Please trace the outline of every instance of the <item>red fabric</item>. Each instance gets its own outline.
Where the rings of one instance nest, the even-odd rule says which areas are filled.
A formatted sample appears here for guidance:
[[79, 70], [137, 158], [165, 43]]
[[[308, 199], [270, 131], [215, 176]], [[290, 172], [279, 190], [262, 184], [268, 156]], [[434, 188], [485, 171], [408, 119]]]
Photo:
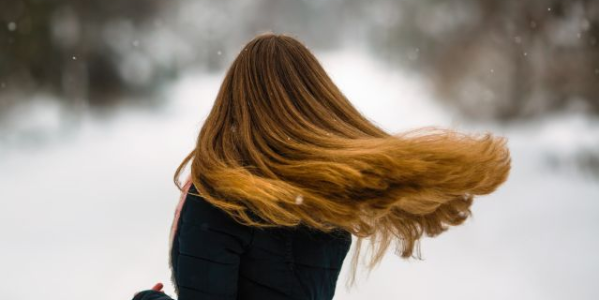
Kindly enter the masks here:
[[170, 241], [171, 246], [172, 244], [174, 235], [176, 231], [179, 217], [180, 217], [180, 213], [186, 198], [186, 196], [192, 184], [191, 175], [189, 175], [185, 182], [183, 186], [183, 191], [180, 196], [179, 200], [175, 213], [172, 225], [171, 224]]

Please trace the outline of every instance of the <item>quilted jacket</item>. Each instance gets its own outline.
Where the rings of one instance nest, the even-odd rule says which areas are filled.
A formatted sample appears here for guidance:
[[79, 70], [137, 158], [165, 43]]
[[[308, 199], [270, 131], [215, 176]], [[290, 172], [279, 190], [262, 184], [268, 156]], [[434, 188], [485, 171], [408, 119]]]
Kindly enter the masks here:
[[[176, 214], [173, 224], [171, 241], [170, 260], [173, 284], [179, 300], [228, 300], [232, 299], [245, 300], [327, 300], [333, 298], [341, 267], [352, 242], [350, 233], [340, 229], [328, 234], [300, 225], [294, 228], [258, 228], [245, 226], [236, 222], [225, 213], [199, 196], [186, 193], [181, 196], [184, 201], [180, 202], [180, 215]], [[137, 294], [132, 300], [174, 300], [170, 296], [158, 291], [146, 290]], [[193, 184], [188, 184], [189, 192], [198, 193]]]

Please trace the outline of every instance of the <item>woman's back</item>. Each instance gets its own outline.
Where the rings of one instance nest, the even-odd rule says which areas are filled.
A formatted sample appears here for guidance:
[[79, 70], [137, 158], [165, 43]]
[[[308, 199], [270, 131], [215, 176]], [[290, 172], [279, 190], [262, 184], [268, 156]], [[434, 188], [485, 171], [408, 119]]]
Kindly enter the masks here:
[[250, 227], [239, 224], [224, 212], [198, 196], [195, 186], [191, 185], [176, 224], [171, 252], [171, 260], [174, 284], [180, 300], [215, 299], [332, 299], [341, 267], [351, 245], [351, 233], [339, 230], [328, 234], [303, 226], [291, 229], [287, 228], [268, 228]]
[[[174, 181], [181, 190], [179, 176], [189, 163], [193, 185], [171, 232], [174, 239], [171, 259], [175, 284], [181, 300], [218, 299], [332, 299], [342, 262], [355, 235], [356, 243], [349, 278], [354, 279], [362, 240], [370, 241], [368, 268], [376, 267], [391, 245], [402, 258], [413, 257], [413, 251], [423, 236], [437, 236], [452, 226], [459, 226], [472, 214], [470, 209], [475, 196], [490, 194], [507, 179], [512, 164], [506, 139], [487, 132], [481, 135], [472, 135], [432, 126], [419, 128], [391, 135], [361, 114], [334, 83], [308, 48], [293, 37], [268, 33], [253, 38], [239, 53], [228, 69], [211, 110], [199, 132], [194, 149], [186, 156], [175, 172]], [[326, 234], [316, 230], [326, 231], [338, 227], [336, 233]], [[141, 298], [141, 300], [163, 300], [163, 298]]]

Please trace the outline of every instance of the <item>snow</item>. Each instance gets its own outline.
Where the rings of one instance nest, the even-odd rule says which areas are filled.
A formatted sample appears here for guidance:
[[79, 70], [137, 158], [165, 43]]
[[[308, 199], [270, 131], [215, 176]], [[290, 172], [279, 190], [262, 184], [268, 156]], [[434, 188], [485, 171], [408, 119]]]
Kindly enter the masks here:
[[15, 31], [17, 28], [17, 24], [14, 22], [9, 22], [7, 25], [7, 29], [10, 31]]
[[[164, 91], [173, 102], [159, 111], [121, 110], [110, 120], [97, 119], [93, 114], [86, 115], [69, 136], [47, 146], [39, 145], [35, 149], [6, 144], [0, 157], [0, 234], [2, 241], [0, 260], [4, 272], [0, 274], [4, 295], [13, 299], [64, 299], [83, 293], [89, 300], [130, 299], [134, 293], [162, 281], [167, 293], [173, 296], [168, 265], [168, 233], [179, 195], [172, 181], [175, 169], [194, 144], [201, 125], [210, 110], [225, 71], [214, 75], [189, 73]], [[593, 232], [599, 224], [599, 182], [572, 169], [554, 168], [547, 164], [547, 157], [557, 157], [565, 161], [585, 149], [598, 149], [599, 123], [581, 115], [556, 115], [534, 122], [507, 126], [466, 124], [450, 109], [440, 106], [421, 79], [413, 74], [391, 69], [357, 51], [316, 53], [326, 69], [351, 102], [370, 119], [391, 132], [427, 125], [451, 126], [468, 131], [489, 130], [508, 137], [513, 159], [513, 169], [508, 181], [493, 194], [477, 199], [473, 206], [473, 218], [434, 239], [427, 238], [422, 241], [422, 261], [401, 259], [390, 252], [368, 278], [360, 275], [357, 289], [347, 291], [344, 286], [349, 264], [347, 258], [338, 283], [336, 299], [556, 299], [598, 299], [594, 280], [599, 264], [599, 236]], [[30, 125], [22, 124], [24, 130], [40, 126], [60, 127], [60, 110], [44, 101], [39, 101]]]

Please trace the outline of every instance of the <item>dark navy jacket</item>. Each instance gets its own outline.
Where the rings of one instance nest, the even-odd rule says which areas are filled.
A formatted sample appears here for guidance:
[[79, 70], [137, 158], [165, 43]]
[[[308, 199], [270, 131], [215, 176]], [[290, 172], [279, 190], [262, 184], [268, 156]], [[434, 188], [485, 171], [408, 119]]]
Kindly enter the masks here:
[[[302, 225], [294, 228], [260, 228], [244, 226], [236, 222], [225, 213], [199, 196], [191, 195], [198, 192], [192, 184], [182, 208], [170, 255], [173, 273], [173, 281], [179, 300], [228, 300], [232, 299], [245, 300], [327, 300], [333, 298], [340, 270], [351, 245], [351, 233], [339, 230], [326, 234]], [[146, 290], [136, 295], [135, 300], [170, 300], [173, 299], [161, 292]]]

